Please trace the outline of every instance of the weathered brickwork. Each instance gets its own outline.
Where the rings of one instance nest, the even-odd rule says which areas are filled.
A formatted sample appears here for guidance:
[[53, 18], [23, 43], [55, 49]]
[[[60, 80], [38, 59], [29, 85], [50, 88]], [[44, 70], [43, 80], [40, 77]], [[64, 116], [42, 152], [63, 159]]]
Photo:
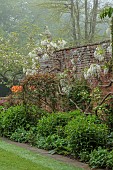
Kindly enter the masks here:
[[58, 51], [55, 52], [53, 60], [48, 60], [44, 61], [40, 60], [40, 63], [41, 67], [40, 71], [47, 72], [61, 72], [66, 69], [71, 69], [73, 66], [71, 62], [71, 59], [74, 58], [75, 60], [75, 64], [76, 70], [75, 68], [75, 73], [77, 76], [78, 77], [83, 74], [84, 69], [89, 67], [91, 63], [97, 63], [97, 60], [95, 60], [94, 55], [95, 50], [98, 45], [101, 45], [105, 50], [105, 60], [108, 61], [109, 61], [110, 57], [109, 53], [107, 51], [108, 46], [110, 45], [110, 41], [108, 40], [103, 42], [92, 44], [90, 44], [73, 48], [68, 48]]

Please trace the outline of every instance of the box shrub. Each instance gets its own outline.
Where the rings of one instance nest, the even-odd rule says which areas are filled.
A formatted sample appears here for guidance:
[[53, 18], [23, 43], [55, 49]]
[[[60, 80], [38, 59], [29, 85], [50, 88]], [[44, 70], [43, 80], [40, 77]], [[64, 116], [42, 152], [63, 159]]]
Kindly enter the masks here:
[[77, 115], [84, 114], [77, 110], [72, 112], [66, 113], [53, 113], [47, 116], [43, 116], [39, 121], [37, 126], [38, 134], [38, 135], [46, 137], [49, 135], [55, 134], [55, 133], [59, 135], [60, 136], [64, 136], [64, 128], [65, 126], [68, 122], [69, 121], [73, 118], [75, 118]]
[[14, 134], [13, 132], [12, 135], [11, 134], [10, 139], [18, 142], [29, 143], [33, 145], [35, 144], [36, 136], [37, 132], [36, 127], [32, 127], [32, 125], [29, 130], [27, 130], [23, 127], [21, 127], [15, 130]]
[[8, 137], [18, 128], [22, 126], [22, 127], [26, 126], [27, 122], [26, 121], [26, 116], [25, 107], [21, 105], [22, 106], [19, 106], [11, 107], [6, 110], [1, 112], [0, 117], [0, 123], [1, 135]]
[[22, 127], [26, 130], [29, 131], [30, 127], [32, 126], [36, 126], [38, 121], [43, 115], [47, 114], [46, 112], [40, 109], [38, 109], [38, 107], [33, 105], [27, 106], [22, 105], [19, 105], [15, 106], [11, 106], [11, 107], [7, 109], [2, 111], [0, 115], [0, 127], [1, 135], [4, 136], [8, 137], [11, 136], [12, 133], [18, 133], [16, 132], [14, 132], [18, 129]]
[[45, 116], [40, 119], [37, 126], [37, 140], [36, 144], [39, 148], [43, 148], [49, 150], [54, 150], [54, 152], [56, 152], [60, 154], [64, 154], [66, 155], [70, 153], [70, 148], [68, 148], [67, 144], [67, 140], [65, 135], [64, 132], [65, 127], [71, 119], [72, 119], [79, 115], [84, 114], [77, 110], [72, 112], [66, 113], [53, 113], [47, 116], [47, 117]]
[[37, 140], [36, 145], [38, 148], [47, 149], [45, 150], [50, 150], [52, 154], [54, 153], [65, 154], [65, 155], [69, 154], [67, 147], [67, 143], [66, 139], [61, 137], [61, 136], [56, 135], [58, 134], [51, 134], [53, 135], [49, 135], [48, 137], [41, 136], [37, 136]]
[[104, 124], [99, 124], [97, 119], [96, 116], [77, 116], [76, 118], [69, 122], [65, 129], [65, 133], [67, 136], [68, 144], [71, 150], [72, 154], [75, 154], [73, 155], [78, 156], [80, 153], [81, 152], [85, 150], [86, 151], [90, 152], [96, 148], [98, 148], [100, 146], [106, 146], [108, 131], [108, 127]]
[[89, 165], [93, 168], [106, 168], [106, 164], [108, 156], [108, 152], [107, 149], [102, 149], [100, 146], [97, 151], [95, 148], [95, 151], [94, 149], [90, 155]]
[[112, 151], [108, 153], [108, 155], [106, 163], [107, 168], [112, 169], [113, 169], [113, 149]]

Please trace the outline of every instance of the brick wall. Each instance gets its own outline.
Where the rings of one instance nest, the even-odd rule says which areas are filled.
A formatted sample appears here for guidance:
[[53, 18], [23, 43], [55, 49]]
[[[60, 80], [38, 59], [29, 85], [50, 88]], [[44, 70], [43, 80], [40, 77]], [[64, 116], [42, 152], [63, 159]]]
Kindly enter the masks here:
[[110, 44], [110, 42], [109, 40], [98, 43], [85, 45], [84, 46], [80, 46], [73, 48], [68, 48], [58, 51], [57, 50], [54, 54], [54, 57], [55, 58], [44, 61], [41, 58], [40, 61], [40, 66], [41, 64], [40, 71], [43, 72], [61, 72], [67, 68], [70, 68], [70, 70], [73, 66], [71, 62], [71, 59], [75, 58], [75, 69], [74, 67], [75, 74], [79, 77], [83, 74], [84, 70], [84, 69], [89, 67], [91, 63], [97, 63], [97, 62], [94, 57], [94, 53], [97, 46], [100, 45], [105, 49], [105, 60], [108, 61], [109, 61], [110, 57], [109, 53], [107, 52], [107, 48]]
[[[66, 69], [72, 70], [73, 66], [70, 60], [74, 58], [75, 62], [75, 66], [76, 68], [74, 71], [75, 77], [80, 78], [83, 74], [85, 68], [89, 68], [90, 64], [93, 63], [97, 63], [97, 60], [95, 60], [94, 55], [95, 50], [98, 45], [101, 45], [105, 50], [105, 60], [108, 61], [109, 61], [111, 56], [110, 55], [107, 51], [108, 46], [110, 45], [110, 41], [108, 40], [98, 43], [81, 46], [80, 46], [73, 48], [68, 48], [58, 51], [57, 50], [54, 54], [54, 58], [46, 61], [40, 60], [41, 69], [39, 70], [42, 72], [62, 72]], [[113, 92], [113, 83], [108, 87], [106, 86], [110, 83], [110, 79], [113, 79], [113, 76], [110, 74], [109, 74], [105, 76], [102, 72], [101, 76], [102, 84], [101, 90], [102, 89], [104, 97], [109, 92]], [[92, 79], [94, 80], [90, 80], [90, 84], [91, 88], [96, 87], [97, 83], [98, 85], [98, 80], [96, 79]]]

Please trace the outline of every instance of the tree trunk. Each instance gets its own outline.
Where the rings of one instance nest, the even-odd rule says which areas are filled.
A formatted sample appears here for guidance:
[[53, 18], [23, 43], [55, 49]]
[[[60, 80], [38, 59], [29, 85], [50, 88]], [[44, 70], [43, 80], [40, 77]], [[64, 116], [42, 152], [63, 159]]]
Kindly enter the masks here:
[[80, 41], [81, 37], [80, 34], [81, 36], [80, 29], [80, 11], [79, 4], [78, 0], [76, 0], [74, 7], [75, 11], [75, 14], [77, 26], [77, 45], [80, 45]]
[[94, 0], [93, 3], [92, 15], [91, 24], [90, 37], [89, 41], [92, 42], [93, 42], [93, 40], [96, 28], [97, 15], [98, 7], [98, 0]]
[[85, 0], [85, 42], [88, 42], [88, 4], [87, 0]]
[[74, 12], [74, 2], [75, 1], [71, 0], [71, 9], [70, 7], [71, 13], [71, 19], [72, 23], [73, 37], [74, 43], [77, 44], [77, 40], [76, 31], [76, 26]]

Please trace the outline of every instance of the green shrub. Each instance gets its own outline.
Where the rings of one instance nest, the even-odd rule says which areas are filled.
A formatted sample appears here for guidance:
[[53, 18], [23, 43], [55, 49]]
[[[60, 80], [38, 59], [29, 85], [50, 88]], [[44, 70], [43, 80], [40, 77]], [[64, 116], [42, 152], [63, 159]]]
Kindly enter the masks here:
[[100, 146], [97, 151], [95, 148], [95, 150], [91, 152], [90, 156], [89, 165], [93, 168], [102, 168], [113, 169], [113, 150], [109, 152], [107, 149], [102, 149]]
[[101, 105], [99, 105], [96, 107], [95, 108], [96, 113], [102, 122], [106, 123], [111, 131], [113, 131], [113, 104], [112, 106], [113, 100], [113, 96], [111, 96], [105, 100], [107, 101]]
[[106, 164], [107, 168], [109, 168], [113, 170], [113, 149], [112, 151], [108, 153], [108, 155]]
[[1, 112], [0, 119], [0, 123], [1, 135], [8, 137], [17, 129], [22, 126], [23, 127], [25, 127], [27, 123], [26, 120], [26, 116], [25, 107], [21, 105], [22, 106], [19, 106], [11, 107], [6, 110]]
[[80, 161], [87, 162], [89, 162], [90, 156], [89, 152], [86, 150], [82, 150], [84, 151], [81, 151], [79, 155], [80, 159]]
[[69, 99], [70, 99], [74, 102], [71, 102], [70, 100], [70, 103], [69, 103], [72, 109], [74, 107], [75, 109], [74, 101], [82, 110], [84, 110], [89, 106], [91, 99], [90, 93], [90, 89], [87, 85], [86, 81], [82, 80], [83, 81], [77, 81], [74, 83], [73, 84], [72, 88], [69, 93]]
[[106, 125], [104, 124], [99, 124], [97, 119], [96, 116], [87, 116], [89, 117], [83, 116], [77, 116], [76, 118], [69, 122], [65, 129], [65, 133], [67, 136], [68, 144], [71, 150], [72, 154], [75, 154], [73, 155], [78, 156], [80, 153], [81, 152], [85, 150], [86, 151], [90, 152], [94, 149], [99, 147], [100, 146], [105, 146], [107, 141], [108, 129]]
[[58, 134], [58, 135], [63, 137], [64, 135], [64, 128], [65, 126], [70, 120], [78, 115], [82, 114], [83, 113], [79, 113], [81, 112], [77, 110], [72, 112], [66, 113], [53, 113], [47, 116], [44, 116], [39, 120], [37, 128], [38, 132], [39, 135], [42, 136], [46, 137], [50, 135], [57, 134]]
[[70, 120], [74, 118], [78, 115], [83, 114], [79, 112], [81, 111], [76, 110], [76, 111], [71, 112], [67, 113], [54, 113], [47, 116], [47, 117], [45, 116], [40, 119], [37, 126], [37, 140], [36, 145], [40, 148], [46, 149], [49, 150], [54, 150], [54, 152], [56, 152], [60, 154], [65, 154], [66, 156], [70, 152], [68, 147], [67, 146], [67, 142], [66, 137], [64, 133], [65, 126], [67, 125]]
[[0, 115], [1, 113], [4, 109], [4, 106], [0, 106]]
[[18, 142], [30, 143], [30, 144], [34, 145], [35, 143], [37, 131], [36, 132], [36, 127], [30, 127], [30, 129], [29, 130], [25, 130], [22, 126], [21, 128], [17, 128], [19, 129], [15, 130], [14, 134], [13, 132], [12, 135], [11, 134], [10, 139]]
[[27, 119], [28, 120], [30, 121], [28, 122], [33, 122], [33, 125], [37, 125], [38, 120], [40, 120], [42, 116], [43, 118], [44, 115], [48, 115], [48, 113], [44, 110], [43, 110], [37, 106], [35, 105], [26, 105], [25, 107], [26, 111], [27, 115], [26, 113]]
[[66, 138], [63, 138], [57, 135], [57, 134], [54, 134], [50, 135], [48, 137], [40, 136], [37, 135], [37, 139], [36, 146], [39, 148], [43, 149], [50, 150], [50, 153], [57, 153], [65, 155], [68, 155], [69, 153], [69, 151], [67, 147], [67, 142]]
[[28, 106], [20, 105], [16, 105], [18, 106], [13, 106], [7, 109], [2, 111], [0, 115], [0, 127], [1, 135], [8, 137], [18, 129], [23, 127], [25, 130], [29, 131], [30, 127], [32, 126], [36, 126], [38, 121], [43, 115], [47, 114], [46, 112], [38, 108], [37, 106], [33, 105]]
[[107, 148], [112, 149], [113, 149], [113, 132], [112, 132], [108, 135], [107, 142]]
[[20, 129], [19, 127], [16, 131], [15, 129], [15, 132], [11, 134], [13, 135], [10, 136], [10, 139], [15, 141], [18, 142], [26, 142], [26, 135], [27, 131], [22, 127]]
[[103, 149], [100, 147], [99, 146], [98, 150], [91, 151], [93, 152], [90, 154], [90, 156], [89, 165], [93, 168], [105, 168], [106, 166], [107, 159], [108, 155], [108, 153], [107, 149]]

